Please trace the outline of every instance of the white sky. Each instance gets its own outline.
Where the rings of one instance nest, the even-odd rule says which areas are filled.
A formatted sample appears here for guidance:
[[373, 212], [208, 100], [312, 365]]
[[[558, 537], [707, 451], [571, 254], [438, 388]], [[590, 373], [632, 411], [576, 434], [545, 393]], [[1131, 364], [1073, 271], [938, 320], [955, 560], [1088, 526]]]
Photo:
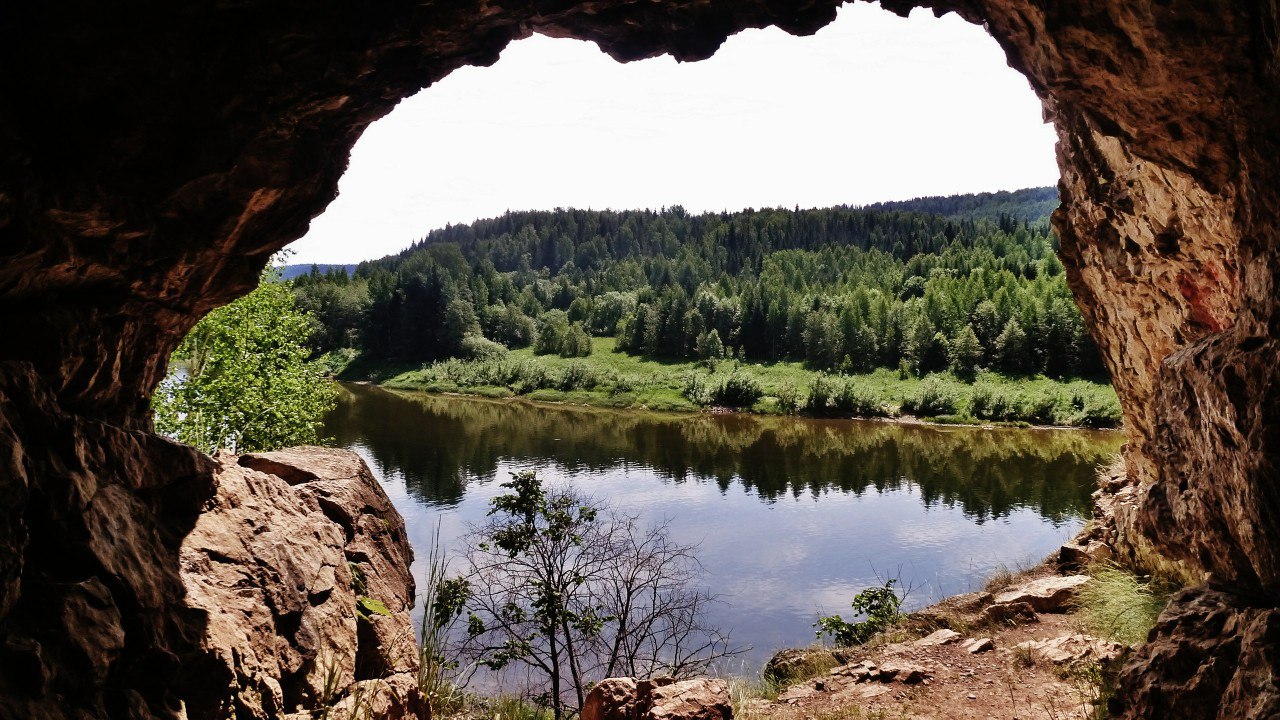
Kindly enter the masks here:
[[938, 19], [920, 9], [904, 20], [872, 4], [843, 6], [836, 21], [811, 37], [792, 37], [775, 28], [740, 32], [707, 61], [679, 64], [668, 56], [620, 65], [586, 42], [537, 36], [510, 45], [492, 68], [465, 67], [402, 104], [368, 129], [355, 146], [337, 198], [293, 247], [292, 263], [355, 262], [399, 251], [434, 228], [522, 209], [573, 207], [629, 209], [681, 204], [693, 212], [781, 206], [815, 207], [1055, 184], [1059, 176], [1053, 154], [1054, 135], [1025, 79], [1007, 66], [1003, 53], [985, 31], [952, 15]]

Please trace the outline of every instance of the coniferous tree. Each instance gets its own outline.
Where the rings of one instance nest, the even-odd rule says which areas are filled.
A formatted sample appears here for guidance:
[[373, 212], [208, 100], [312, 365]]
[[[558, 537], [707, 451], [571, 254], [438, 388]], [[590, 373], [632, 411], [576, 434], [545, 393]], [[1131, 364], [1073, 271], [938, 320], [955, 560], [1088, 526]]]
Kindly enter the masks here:
[[984, 350], [972, 326], [967, 323], [950, 343], [950, 369], [959, 377], [970, 379], [974, 377], [983, 359]]
[[1032, 359], [1029, 342], [1026, 334], [1016, 319], [1010, 319], [995, 342], [995, 351], [999, 361], [1001, 369], [1012, 374], [1022, 374], [1028, 372], [1032, 366]]
[[724, 357], [725, 353], [725, 347], [721, 340], [717, 330], [713, 329], [703, 334], [698, 337], [696, 352], [697, 356], [702, 359], [720, 359]]

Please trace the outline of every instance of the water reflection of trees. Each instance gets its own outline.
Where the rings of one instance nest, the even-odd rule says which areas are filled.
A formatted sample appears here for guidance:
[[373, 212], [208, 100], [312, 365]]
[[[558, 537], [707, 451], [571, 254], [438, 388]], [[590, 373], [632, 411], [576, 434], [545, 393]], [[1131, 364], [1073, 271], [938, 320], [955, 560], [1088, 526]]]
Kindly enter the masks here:
[[928, 504], [956, 505], [979, 521], [1008, 514], [1013, 508], [1028, 507], [1053, 520], [1086, 515], [1096, 464], [1119, 451], [1119, 434], [1037, 430], [986, 430], [893, 425], [886, 423], [747, 416], [673, 416], [393, 392], [351, 385], [330, 418], [327, 430], [339, 443], [364, 445], [384, 471], [401, 471], [412, 491], [428, 502], [453, 504], [461, 499], [467, 479], [493, 477], [501, 458], [556, 463], [571, 472], [608, 470], [633, 463], [647, 466], [673, 481], [711, 480], [725, 490], [736, 480], [767, 502], [783, 496], [836, 491], [857, 494], [915, 486]]

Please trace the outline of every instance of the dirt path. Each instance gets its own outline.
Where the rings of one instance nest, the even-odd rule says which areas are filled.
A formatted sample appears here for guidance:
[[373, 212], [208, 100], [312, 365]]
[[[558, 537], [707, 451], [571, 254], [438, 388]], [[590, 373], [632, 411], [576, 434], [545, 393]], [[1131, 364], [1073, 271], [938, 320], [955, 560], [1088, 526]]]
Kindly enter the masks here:
[[775, 701], [755, 700], [747, 705], [742, 720], [853, 720], [879, 718], [955, 719], [1082, 720], [1097, 716], [1102, 663], [1113, 662], [1124, 651], [1121, 646], [1087, 636], [1080, 618], [1071, 612], [1070, 600], [1075, 590], [1060, 588], [1084, 581], [1082, 576], [1061, 577], [1044, 565], [1016, 579], [1008, 588], [956, 597], [912, 616], [902, 629], [876, 643], [854, 651], [836, 651], [838, 666], [784, 690]]

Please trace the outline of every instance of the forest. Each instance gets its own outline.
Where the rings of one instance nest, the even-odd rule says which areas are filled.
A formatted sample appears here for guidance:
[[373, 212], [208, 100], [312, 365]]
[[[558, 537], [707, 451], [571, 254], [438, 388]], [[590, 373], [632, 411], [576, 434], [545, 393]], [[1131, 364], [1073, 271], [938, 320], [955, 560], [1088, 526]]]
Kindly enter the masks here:
[[693, 214], [676, 205], [658, 210], [580, 210], [526, 211], [435, 230], [401, 253], [360, 264], [351, 274], [341, 267], [304, 273], [292, 280], [299, 305], [316, 316], [315, 352], [360, 355], [365, 366], [381, 362], [408, 366], [456, 358], [483, 362], [515, 349], [568, 358], [590, 356], [594, 338], [612, 338], [615, 351], [647, 357], [689, 361], [802, 362], [807, 369], [837, 375], [858, 375], [884, 367], [913, 378], [944, 372], [964, 381], [990, 371], [1004, 377], [1105, 378], [1105, 372], [1068, 289], [1046, 214], [1058, 203], [1054, 188], [923, 199], [870, 207], [781, 208]]

